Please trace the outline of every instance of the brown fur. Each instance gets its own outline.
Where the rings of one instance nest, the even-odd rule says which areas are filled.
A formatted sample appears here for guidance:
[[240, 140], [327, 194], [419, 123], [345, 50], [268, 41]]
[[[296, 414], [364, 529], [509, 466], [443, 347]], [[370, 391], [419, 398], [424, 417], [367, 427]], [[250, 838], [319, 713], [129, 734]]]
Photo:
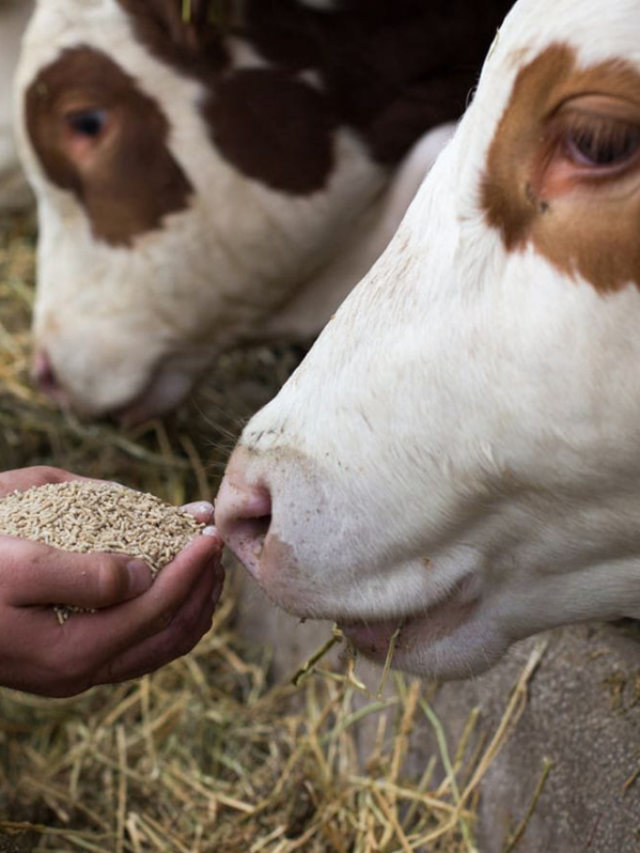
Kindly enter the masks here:
[[[26, 93], [26, 123], [29, 136], [48, 178], [61, 189], [72, 191], [85, 207], [95, 236], [112, 245], [130, 245], [135, 237], [160, 227], [165, 216], [186, 209], [192, 188], [187, 178], [167, 147], [168, 121], [154, 101], [139, 91], [134, 82], [120, 67], [101, 52], [85, 47], [65, 51], [59, 59], [41, 71]], [[68, 131], [64, 118], [67, 110], [94, 106], [109, 112], [108, 136], [101, 145], [99, 156], [88, 159], [84, 164], [74, 161], [65, 145], [65, 135]]]
[[640, 73], [630, 64], [620, 61], [608, 61], [583, 69], [577, 68], [575, 53], [566, 45], [554, 44], [520, 71], [489, 151], [486, 173], [482, 183], [482, 203], [489, 224], [500, 231], [506, 249], [511, 252], [533, 246], [564, 274], [571, 276], [580, 275], [602, 292], [615, 291], [632, 282], [640, 287], [640, 157], [618, 174], [599, 174], [595, 171], [568, 170], [565, 177], [557, 166], [558, 135], [563, 113], [575, 97], [602, 94], [605, 111], [607, 99], [614, 98], [620, 102], [626, 121], [640, 125]]
[[[360, 134], [377, 160], [390, 166], [400, 161], [414, 142], [430, 128], [461, 116], [487, 49], [513, 0], [486, 0], [482, 4], [466, 0], [342, 0], [332, 12], [317, 11], [294, 0], [217, 0], [218, 15], [210, 19], [204, 12], [208, 0], [197, 2], [198, 18], [186, 24], [181, 17], [182, 0], [151, 0], [145, 4], [132, 0], [118, 0], [132, 18], [139, 38], [160, 58], [184, 72], [200, 78], [211, 90], [202, 110], [210, 123], [212, 137], [232, 164], [276, 189], [296, 194], [321, 189], [330, 174], [319, 175], [318, 163], [329, 163], [325, 153], [328, 142], [326, 128], [346, 126]], [[274, 68], [254, 71], [250, 77], [229, 70], [225, 39], [229, 34], [247, 41]], [[278, 125], [284, 115], [288, 124], [302, 101], [310, 130], [321, 130], [317, 137], [307, 132], [302, 146]], [[251, 131], [239, 126], [250, 117], [248, 108], [238, 117], [238, 89], [251, 100], [252, 127], [260, 125], [262, 133], [238, 155], [237, 137], [249, 140]], [[321, 80], [321, 91], [304, 91], [297, 75], [312, 70]], [[219, 134], [218, 121], [235, 130], [231, 133]], [[284, 84], [277, 94], [270, 88], [278, 79]], [[271, 114], [276, 98], [281, 102], [275, 115]], [[307, 175], [305, 157], [312, 162]]]

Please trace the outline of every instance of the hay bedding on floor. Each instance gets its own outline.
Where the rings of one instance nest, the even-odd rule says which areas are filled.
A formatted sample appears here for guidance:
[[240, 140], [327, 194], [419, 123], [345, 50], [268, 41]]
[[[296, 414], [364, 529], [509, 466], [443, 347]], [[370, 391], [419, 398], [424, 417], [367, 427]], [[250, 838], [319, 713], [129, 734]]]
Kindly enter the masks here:
[[[325, 671], [321, 658], [306, 671], [297, 684], [270, 685], [266, 651], [249, 648], [234, 631], [234, 582], [230, 580], [210, 633], [191, 655], [138, 682], [96, 689], [75, 700], [49, 701], [0, 690], [0, 851], [100, 851], [104, 853], [295, 853], [397, 853], [474, 851], [473, 830], [479, 783], [525, 707], [528, 681], [539, 660], [535, 655], [505, 704], [505, 717], [497, 732], [483, 732], [478, 711], [473, 713], [459, 743], [449, 745], [429, 702], [436, 688], [391, 675], [395, 690], [362, 687], [348, 653], [342, 673]], [[29, 319], [33, 296], [34, 224], [30, 217], [0, 218], [0, 470], [34, 464], [55, 464], [86, 475], [113, 480], [152, 493], [173, 504], [212, 498], [228, 451], [246, 417], [273, 394], [301, 357], [295, 350], [260, 350], [221, 358], [215, 380], [175, 416], [126, 433], [108, 424], [85, 424], [54, 409], [29, 384]], [[427, 727], [435, 732], [438, 749], [419, 779], [406, 777], [406, 758], [412, 742]], [[377, 733], [370, 755], [358, 756], [357, 727], [365, 718]], [[511, 849], [520, 837], [516, 832], [504, 849]]]

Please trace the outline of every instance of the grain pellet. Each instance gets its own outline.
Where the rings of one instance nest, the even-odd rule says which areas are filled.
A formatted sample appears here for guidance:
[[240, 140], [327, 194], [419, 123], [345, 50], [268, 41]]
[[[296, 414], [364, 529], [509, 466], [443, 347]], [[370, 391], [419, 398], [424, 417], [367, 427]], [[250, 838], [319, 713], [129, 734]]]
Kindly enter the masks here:
[[[176, 556], [204, 527], [189, 514], [166, 503], [151, 494], [138, 492], [118, 484], [79, 480], [35, 487], [23, 492], [14, 492], [0, 500], [0, 534], [41, 542], [56, 548], [79, 553], [118, 552], [143, 560], [149, 565], [153, 576]], [[70, 613], [79, 609], [61, 604], [55, 607], [60, 622], [66, 621]]]

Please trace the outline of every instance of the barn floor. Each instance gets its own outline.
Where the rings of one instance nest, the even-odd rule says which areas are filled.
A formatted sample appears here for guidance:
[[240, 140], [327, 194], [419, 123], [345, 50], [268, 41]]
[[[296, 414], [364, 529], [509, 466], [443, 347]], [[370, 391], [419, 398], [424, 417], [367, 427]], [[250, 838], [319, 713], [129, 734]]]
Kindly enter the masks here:
[[[76, 700], [48, 701], [0, 690], [0, 851], [99, 851], [103, 853], [295, 853], [418, 853], [472, 853], [479, 784], [526, 705], [526, 687], [538, 661], [530, 659], [515, 680], [517, 690], [504, 692], [503, 715], [492, 731], [482, 731], [477, 711], [472, 711], [457, 742], [449, 745], [430, 702], [437, 688], [391, 675], [387, 688], [378, 690], [379, 672], [364, 690], [344, 654], [338, 670], [307, 674], [298, 686], [269, 683], [269, 650], [252, 647], [235, 630], [236, 594], [233, 572], [211, 632], [191, 655], [136, 683], [97, 689]], [[87, 475], [119, 481], [177, 504], [213, 496], [234, 438], [248, 415], [269, 399], [294, 368], [300, 355], [293, 350], [259, 350], [222, 357], [213, 378], [178, 414], [127, 433], [109, 423], [88, 424], [57, 411], [29, 385], [29, 317], [33, 297], [35, 224], [30, 216], [0, 218], [0, 469], [50, 463]], [[434, 737], [434, 751], [418, 768], [411, 767], [412, 744], [427, 728]], [[357, 733], [364, 720], [372, 734], [365, 755]]]

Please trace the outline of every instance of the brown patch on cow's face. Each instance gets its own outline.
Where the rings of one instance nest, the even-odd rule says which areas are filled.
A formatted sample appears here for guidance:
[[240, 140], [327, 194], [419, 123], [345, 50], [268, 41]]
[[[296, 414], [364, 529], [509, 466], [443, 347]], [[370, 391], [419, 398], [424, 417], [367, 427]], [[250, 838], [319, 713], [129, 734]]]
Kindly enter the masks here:
[[136, 236], [161, 228], [164, 216], [186, 209], [192, 189], [190, 183], [168, 149], [169, 124], [155, 101], [140, 91], [131, 77], [103, 53], [86, 46], [65, 51], [59, 59], [42, 70], [26, 92], [25, 108], [27, 132], [46, 176], [56, 186], [74, 193], [87, 212], [94, 236], [112, 245], [130, 245]]
[[640, 72], [624, 61], [609, 61], [578, 69], [574, 52], [565, 45], [552, 45], [520, 72], [490, 148], [486, 172], [482, 184], [482, 203], [489, 223], [500, 231], [507, 251], [521, 250], [531, 245], [567, 276], [580, 275], [602, 292], [615, 291], [632, 282], [640, 287]]

